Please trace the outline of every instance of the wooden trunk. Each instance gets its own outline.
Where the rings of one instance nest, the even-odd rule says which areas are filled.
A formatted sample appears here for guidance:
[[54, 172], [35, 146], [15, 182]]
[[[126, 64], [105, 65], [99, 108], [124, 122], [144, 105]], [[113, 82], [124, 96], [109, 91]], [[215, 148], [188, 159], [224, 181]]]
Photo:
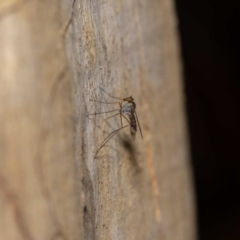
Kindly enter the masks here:
[[[35, 1], [13, 0], [0, 2], [0, 43], [1, 47], [0, 68], [0, 217], [0, 240], [95, 239], [190, 240], [196, 239], [194, 199], [185, 115], [183, 87], [181, 76], [181, 65], [177, 34], [177, 24], [172, 0], [116, 0], [101, 1], [87, 0]], [[117, 101], [101, 91], [99, 87], [111, 94], [120, 98], [133, 96], [143, 134], [142, 140], [138, 129], [134, 142], [130, 137], [129, 126], [118, 132], [94, 158], [95, 153], [106, 136], [121, 125], [119, 115], [103, 121], [112, 114], [87, 115], [96, 112], [101, 112], [119, 108], [119, 104], [102, 104], [94, 101]], [[123, 118], [123, 125], [127, 123]]]

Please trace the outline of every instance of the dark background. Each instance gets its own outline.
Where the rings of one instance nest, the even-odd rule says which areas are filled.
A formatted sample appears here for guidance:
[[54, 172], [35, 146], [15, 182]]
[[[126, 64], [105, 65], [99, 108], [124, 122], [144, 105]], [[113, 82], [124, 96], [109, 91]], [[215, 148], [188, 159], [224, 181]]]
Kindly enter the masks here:
[[187, 99], [187, 106], [189, 130], [191, 143], [192, 165], [193, 163], [197, 200], [199, 240], [240, 240], [240, 132], [240, 1], [232, 0], [225, 1], [209, 0], [194, 1], [190, 0], [176, 0], [176, 7], [177, 11], [185, 80], [185, 92]]

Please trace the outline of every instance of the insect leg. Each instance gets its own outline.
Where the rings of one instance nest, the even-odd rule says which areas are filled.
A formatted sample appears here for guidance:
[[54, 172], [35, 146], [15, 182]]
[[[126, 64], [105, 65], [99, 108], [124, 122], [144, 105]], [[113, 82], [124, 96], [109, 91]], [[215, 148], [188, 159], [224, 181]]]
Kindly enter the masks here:
[[88, 116], [92, 115], [96, 115], [101, 114], [108, 113], [116, 111], [119, 111], [119, 109], [117, 109], [113, 110], [104, 112], [94, 113], [88, 114]]
[[101, 103], [108, 104], [118, 104], [120, 102], [104, 102], [96, 100], [94, 100], [90, 99], [90, 101]]
[[[120, 114], [121, 127], [123, 127], [122, 118], [122, 114], [120, 113]], [[122, 99], [120, 104], [119, 102], [120, 112], [122, 108]]]
[[116, 133], [119, 133], [117, 132], [124, 128], [129, 126], [130, 125], [125, 125], [127, 126], [124, 126], [116, 130], [115, 130], [106, 137], [103, 141], [101, 145], [97, 151], [94, 157], [95, 159], [96, 157], [99, 152], [106, 144]]
[[109, 96], [116, 99], [122, 100], [123, 99], [119, 98], [113, 96], [108, 93], [103, 89], [100, 87], [99, 86], [100, 90], [101, 90]]
[[121, 113], [116, 113], [118, 114], [115, 114], [111, 116], [104, 119], [105, 120], [106, 120], [113, 117], [118, 115], [119, 114]]

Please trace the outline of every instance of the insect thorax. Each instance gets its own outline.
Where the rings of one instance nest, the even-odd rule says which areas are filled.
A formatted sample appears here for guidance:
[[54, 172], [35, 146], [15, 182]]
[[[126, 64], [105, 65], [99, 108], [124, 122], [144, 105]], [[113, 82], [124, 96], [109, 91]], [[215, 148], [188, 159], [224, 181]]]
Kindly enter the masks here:
[[122, 107], [121, 112], [124, 114], [130, 115], [133, 114], [135, 112], [136, 106], [134, 102], [128, 102]]

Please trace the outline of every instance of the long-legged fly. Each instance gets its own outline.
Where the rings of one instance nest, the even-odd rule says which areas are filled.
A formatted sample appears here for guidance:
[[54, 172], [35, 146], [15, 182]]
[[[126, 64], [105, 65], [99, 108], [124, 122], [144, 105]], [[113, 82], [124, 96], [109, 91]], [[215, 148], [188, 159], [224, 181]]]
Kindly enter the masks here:
[[[137, 126], [138, 126], [142, 139], [143, 137], [142, 133], [137, 114], [136, 109], [136, 105], [132, 96], [123, 99], [115, 97], [106, 92], [104, 89], [100, 88], [101, 92], [102, 91], [110, 97], [119, 100], [118, 102], [105, 102], [93, 100], [92, 101], [105, 104], [119, 104], [119, 109], [112, 110], [104, 112], [99, 112], [88, 114], [88, 116], [91, 115], [95, 115], [109, 113], [118, 111], [119, 112], [115, 114], [106, 118], [105, 119], [105, 120], [109, 119], [118, 115], [120, 116], [121, 126], [121, 127], [113, 131], [105, 138], [100, 146], [96, 152], [94, 158], [96, 157], [99, 152], [114, 135], [124, 128], [130, 126], [130, 133], [133, 140], [135, 139], [136, 134], [137, 130]], [[123, 126], [123, 122], [122, 118], [124, 118], [128, 123], [128, 125]], [[126, 102], [123, 106], [123, 101]]]

